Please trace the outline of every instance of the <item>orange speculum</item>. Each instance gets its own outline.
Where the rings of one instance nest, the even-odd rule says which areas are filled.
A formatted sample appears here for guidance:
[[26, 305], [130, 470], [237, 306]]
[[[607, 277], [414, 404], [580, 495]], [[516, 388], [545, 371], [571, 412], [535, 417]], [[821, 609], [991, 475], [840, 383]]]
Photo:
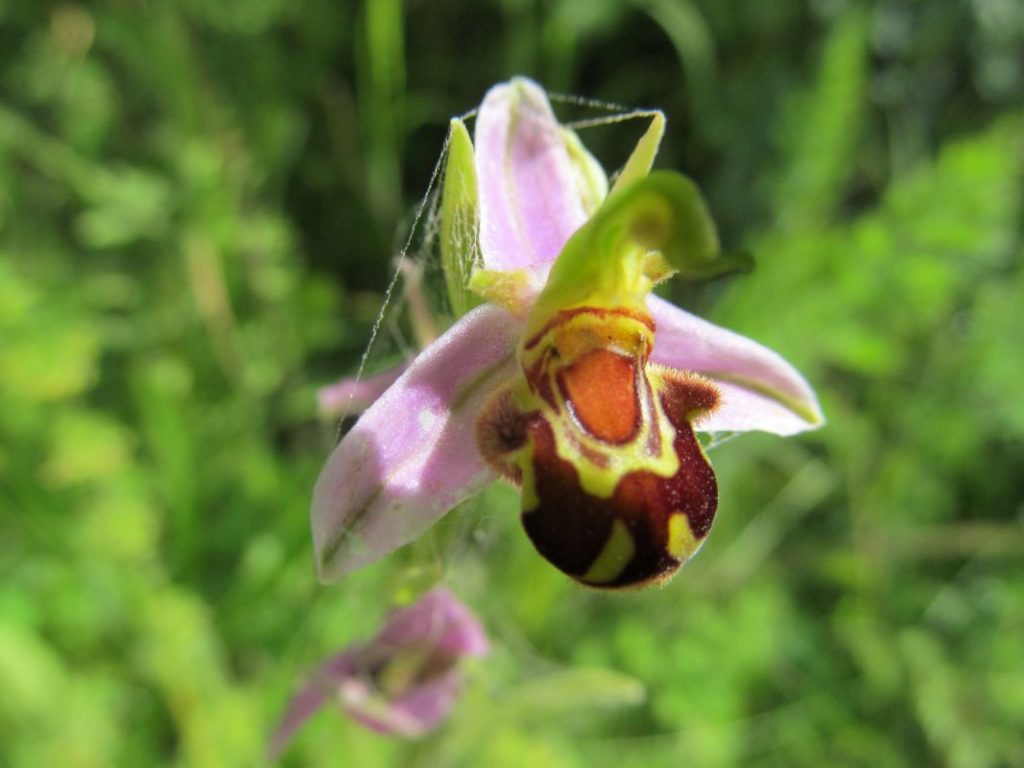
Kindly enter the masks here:
[[539, 552], [557, 567], [580, 582], [596, 587], [625, 588], [665, 580], [696, 552], [709, 531], [717, 505], [717, 485], [714, 473], [695, 435], [693, 423], [718, 406], [719, 390], [702, 376], [649, 363], [656, 328], [647, 311], [617, 307], [577, 307], [556, 312], [546, 324], [521, 343], [517, 353], [524, 377], [495, 394], [483, 413], [476, 432], [482, 453], [505, 477], [522, 486], [523, 525]]

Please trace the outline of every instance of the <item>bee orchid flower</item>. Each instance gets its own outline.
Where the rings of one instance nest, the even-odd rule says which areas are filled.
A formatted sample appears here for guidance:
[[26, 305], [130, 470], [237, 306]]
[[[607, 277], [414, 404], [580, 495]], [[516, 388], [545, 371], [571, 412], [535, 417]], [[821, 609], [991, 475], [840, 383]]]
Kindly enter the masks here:
[[383, 626], [369, 642], [352, 646], [322, 662], [303, 688], [293, 698], [268, 747], [270, 758], [279, 755], [306, 721], [333, 700], [354, 720], [379, 733], [410, 738], [421, 736], [439, 726], [450, 713], [462, 685], [462, 675], [457, 663], [464, 657], [484, 656], [489, 648], [487, 637], [476, 617], [447, 588], [439, 587], [425, 593], [416, 603], [392, 612]]
[[474, 142], [460, 119], [452, 122], [442, 198], [441, 247], [451, 304], [459, 319], [411, 362], [360, 418], [331, 454], [314, 489], [311, 517], [319, 576], [328, 581], [372, 562], [416, 538], [453, 507], [500, 476], [522, 488], [522, 525], [540, 553], [572, 578], [594, 587], [631, 587], [664, 580], [694, 553], [708, 534], [717, 506], [717, 480], [695, 433], [760, 430], [788, 436], [824, 423], [813, 389], [787, 361], [754, 341], [709, 323], [651, 294], [653, 284], [674, 274], [698, 279], [746, 267], [745, 256], [721, 253], [711, 218], [696, 186], [679, 173], [650, 170], [665, 124], [658, 112], [612, 186], [574, 132], [558, 123], [542, 88], [519, 77], [490, 89], [477, 115]]

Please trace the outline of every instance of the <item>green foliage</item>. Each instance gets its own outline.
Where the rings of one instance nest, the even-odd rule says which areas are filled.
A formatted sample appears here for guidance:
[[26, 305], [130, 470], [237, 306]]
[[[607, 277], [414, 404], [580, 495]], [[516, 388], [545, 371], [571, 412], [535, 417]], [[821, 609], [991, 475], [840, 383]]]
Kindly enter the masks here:
[[[284, 765], [570, 766], [947, 765], [966, 768], [1024, 764], [1024, 530], [1024, 400], [1019, 396], [1024, 332], [1024, 11], [1015, 3], [798, 2], [766, 3], [487, 0], [471, 4], [309, 1], [0, 3], [0, 686], [0, 765], [254, 766], [289, 695], [317, 659], [374, 631], [387, 606], [440, 577], [483, 616], [495, 651], [471, 667], [465, 696], [449, 724], [420, 743], [391, 742], [327, 711], [310, 723], [283, 758]], [[542, 561], [519, 529], [516, 493], [498, 485], [451, 514], [423, 541], [329, 589], [315, 585], [306, 518], [311, 487], [337, 429], [315, 415], [315, 387], [355, 367], [373, 324], [411, 211], [426, 187], [451, 116], [473, 107], [491, 83], [521, 72], [564, 92], [666, 110], [669, 120], [658, 165], [687, 172], [704, 190], [726, 245], [755, 252], [755, 272], [706, 289], [672, 285], [684, 303], [783, 352], [817, 385], [830, 424], [798, 440], [745, 436], [712, 452], [723, 493], [719, 519], [704, 552], [663, 590], [614, 596], [580, 590]], [[609, 129], [581, 130], [582, 141], [613, 168], [636, 139]], [[406, 311], [387, 317], [382, 337], [408, 338]]]

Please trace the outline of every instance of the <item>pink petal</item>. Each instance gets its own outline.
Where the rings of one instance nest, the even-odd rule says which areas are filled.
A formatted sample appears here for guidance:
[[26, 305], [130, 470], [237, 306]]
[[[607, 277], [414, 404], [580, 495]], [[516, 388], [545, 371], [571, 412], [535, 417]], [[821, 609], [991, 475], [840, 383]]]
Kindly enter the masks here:
[[310, 514], [318, 570], [322, 580], [330, 580], [375, 561], [418, 536], [462, 500], [482, 489], [496, 475], [477, 452], [474, 430], [477, 415], [492, 390], [515, 374], [514, 350], [522, 323], [503, 309], [486, 304], [468, 313], [417, 357], [401, 377], [365, 413], [331, 454], [315, 486]]
[[415, 724], [413, 732], [406, 731], [405, 735], [413, 736], [420, 735], [436, 728], [446, 719], [454, 705], [462, 686], [462, 674], [457, 670], [453, 669], [440, 676], [432, 678], [411, 688], [393, 702], [393, 708], [396, 714], [401, 714], [401, 722]]
[[425, 644], [445, 654], [455, 657], [466, 655], [480, 656], [486, 654], [488, 647], [487, 637], [482, 627], [471, 611], [446, 588], [438, 587], [423, 595], [416, 603], [392, 613], [385, 625], [374, 639], [373, 644], [398, 648], [414, 644]]
[[493, 87], [486, 96], [476, 119], [475, 134], [476, 166], [479, 186], [481, 250], [486, 268], [505, 271], [548, 265], [555, 259], [570, 236], [587, 219], [577, 185], [576, 175], [559, 126], [543, 89], [526, 78], [515, 78], [511, 82]]
[[408, 367], [409, 361], [404, 362], [379, 373], [358, 379], [351, 377], [344, 378], [334, 384], [320, 388], [317, 392], [317, 399], [320, 412], [325, 415], [338, 417], [361, 412], [367, 408], [381, 396]]
[[679, 369], [697, 371], [716, 381], [724, 396], [719, 409], [697, 425], [700, 431], [763, 431], [787, 435], [822, 426], [824, 418], [814, 392], [798, 371], [775, 352], [744, 336], [717, 326], [682, 310], [654, 295], [647, 302], [656, 323], [655, 344], [651, 361]]
[[447, 717], [454, 705], [462, 685], [462, 676], [458, 670], [452, 669], [442, 675], [430, 678], [412, 687], [394, 700], [388, 700], [373, 692], [360, 681], [350, 681], [340, 692], [341, 703], [346, 713], [363, 725], [378, 733], [413, 738], [421, 736], [439, 726]]
[[281, 722], [271, 738], [267, 753], [270, 760], [275, 759], [291, 741], [299, 728], [329, 701], [333, 699], [339, 686], [347, 679], [354, 677], [358, 670], [358, 659], [362, 651], [362, 647], [354, 647], [332, 657], [320, 665], [301, 690], [293, 697]]
[[[462, 656], [486, 654], [489, 643], [482, 626], [469, 609], [444, 587], [438, 587], [424, 594], [416, 603], [392, 612], [371, 642], [353, 646], [321, 663], [303, 688], [292, 699], [285, 715], [270, 741], [267, 754], [272, 759], [281, 753], [304, 723], [328, 702], [335, 701], [354, 719], [377, 732], [412, 737], [418, 736], [438, 726], [450, 712], [461, 686], [461, 675], [455, 668], [431, 671], [429, 659], [441, 659], [453, 664]], [[424, 660], [423, 675], [415, 675], [413, 684], [392, 699], [377, 686], [371, 670], [384, 668], [409, 651]]]

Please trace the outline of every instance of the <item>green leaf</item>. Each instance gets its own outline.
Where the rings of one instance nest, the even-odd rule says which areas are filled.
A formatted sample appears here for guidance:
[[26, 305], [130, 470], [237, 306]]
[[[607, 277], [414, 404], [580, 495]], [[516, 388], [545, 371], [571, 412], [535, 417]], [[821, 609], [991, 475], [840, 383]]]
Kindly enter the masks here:
[[808, 92], [793, 100], [789, 106], [786, 145], [791, 157], [788, 169], [777, 190], [775, 206], [783, 221], [795, 228], [819, 224], [836, 214], [849, 180], [856, 170], [859, 158], [857, 153], [867, 106], [869, 23], [866, 13], [856, 11], [843, 15], [827, 38], [817, 81]]
[[588, 709], [607, 709], [638, 705], [646, 699], [646, 689], [638, 679], [609, 670], [597, 668], [574, 668], [548, 675], [526, 683], [508, 695], [505, 704], [511, 711], [512, 717], [551, 717], [575, 714]]
[[102, 412], [75, 409], [57, 414], [54, 420], [50, 456], [42, 468], [42, 475], [46, 482], [56, 487], [60, 487], [96, 481], [108, 480], [125, 470], [131, 459], [131, 433], [121, 423]]

